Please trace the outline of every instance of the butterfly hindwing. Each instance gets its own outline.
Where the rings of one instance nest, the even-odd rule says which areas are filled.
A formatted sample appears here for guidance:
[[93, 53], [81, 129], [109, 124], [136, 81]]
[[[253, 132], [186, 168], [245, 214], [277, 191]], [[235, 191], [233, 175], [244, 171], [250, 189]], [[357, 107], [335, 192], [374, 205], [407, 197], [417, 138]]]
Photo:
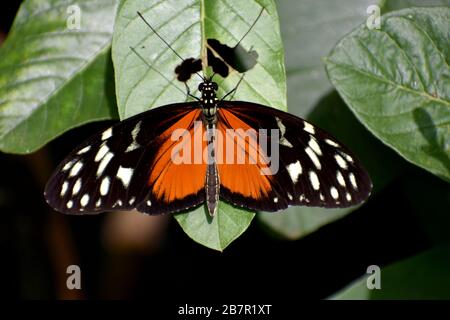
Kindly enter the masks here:
[[55, 209], [62, 212], [72, 214], [94, 213], [103, 211], [136, 209], [151, 214], [175, 212], [195, 206], [204, 201], [203, 177], [206, 169], [197, 166], [195, 173], [199, 180], [193, 188], [180, 187], [186, 174], [186, 180], [192, 177], [192, 170], [183, 170], [182, 166], [175, 168], [166, 160], [173, 145], [170, 140], [172, 132], [178, 128], [192, 130], [194, 122], [200, 119], [201, 111], [197, 102], [174, 104], [154, 109], [127, 119], [89, 139], [73, 151], [59, 166], [47, 184], [45, 192], [46, 201]]
[[[223, 130], [230, 127], [234, 130], [240, 128], [246, 130], [250, 128], [257, 130], [264, 129], [259, 138], [267, 137], [267, 151], [264, 155], [264, 149], [260, 149], [262, 154], [271, 160], [271, 173], [267, 175], [261, 174], [261, 169], [268, 168], [267, 161], [258, 161], [254, 164], [241, 165], [237, 164], [225, 164], [218, 167], [221, 180], [221, 198], [236, 205], [256, 210], [269, 211], [277, 211], [292, 205], [317, 206], [330, 208], [339, 207], [346, 207], [358, 204], [365, 200], [370, 193], [372, 186], [369, 176], [355, 156], [345, 146], [330, 135], [306, 121], [288, 113], [254, 103], [238, 101], [223, 101], [219, 108], [219, 123], [223, 124]], [[271, 140], [276, 140], [276, 148], [271, 147]], [[238, 188], [235, 181], [241, 181]]]

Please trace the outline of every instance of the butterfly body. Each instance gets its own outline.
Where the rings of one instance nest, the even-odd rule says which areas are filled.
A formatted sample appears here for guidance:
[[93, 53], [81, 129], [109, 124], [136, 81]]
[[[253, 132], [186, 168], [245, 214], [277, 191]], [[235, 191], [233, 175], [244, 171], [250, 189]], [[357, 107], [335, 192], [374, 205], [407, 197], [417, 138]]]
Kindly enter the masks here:
[[203, 123], [206, 128], [207, 134], [208, 157], [205, 181], [206, 201], [209, 214], [212, 216], [217, 212], [220, 192], [220, 183], [217, 165], [215, 158], [215, 152], [214, 148], [215, 144], [215, 137], [217, 117], [217, 109], [218, 99], [216, 93], [218, 86], [215, 82], [207, 81], [201, 82], [198, 89], [202, 94], [200, 101], [203, 115]]

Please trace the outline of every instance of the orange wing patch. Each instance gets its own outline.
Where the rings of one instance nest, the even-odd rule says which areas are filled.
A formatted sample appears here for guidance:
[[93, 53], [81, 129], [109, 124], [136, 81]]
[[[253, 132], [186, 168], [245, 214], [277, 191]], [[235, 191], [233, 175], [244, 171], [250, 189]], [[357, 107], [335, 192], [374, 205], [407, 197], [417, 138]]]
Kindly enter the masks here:
[[[148, 183], [152, 188], [152, 192], [155, 198], [166, 203], [182, 199], [190, 195], [195, 194], [204, 188], [206, 173], [206, 163], [203, 162], [197, 163], [193, 161], [199, 157], [198, 153], [206, 147], [206, 142], [202, 142], [202, 148], [195, 148], [195, 145], [190, 137], [195, 137], [203, 126], [194, 126], [195, 121], [201, 120], [201, 109], [191, 111], [166, 130], [164, 134], [158, 138], [163, 141], [155, 157], [155, 161], [151, 167]], [[181, 156], [186, 156], [186, 160], [193, 159], [189, 163], [174, 161], [174, 155], [178, 149], [187, 150], [191, 151], [190, 156], [184, 154], [180, 151]], [[179, 139], [174, 141], [175, 136]]]
[[[225, 109], [219, 109], [218, 131], [224, 142], [219, 141], [216, 148], [221, 186], [225, 187], [232, 192], [240, 194], [245, 197], [249, 197], [255, 199], [259, 199], [267, 197], [272, 188], [271, 183], [272, 175], [263, 173], [269, 170], [268, 158], [258, 143], [258, 131], [253, 128], [233, 114]], [[244, 159], [241, 158], [244, 154]]]

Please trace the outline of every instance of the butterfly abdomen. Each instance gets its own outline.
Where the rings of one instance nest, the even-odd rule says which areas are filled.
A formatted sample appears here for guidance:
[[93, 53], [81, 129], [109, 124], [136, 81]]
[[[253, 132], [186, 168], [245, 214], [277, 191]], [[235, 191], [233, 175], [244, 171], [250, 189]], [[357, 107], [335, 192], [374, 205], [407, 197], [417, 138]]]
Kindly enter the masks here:
[[216, 213], [219, 200], [220, 190], [220, 182], [216, 159], [216, 152], [215, 148], [216, 142], [216, 125], [212, 123], [206, 123], [207, 133], [207, 151], [208, 155], [207, 160], [207, 167], [205, 188], [206, 196], [206, 200], [209, 214], [212, 216]]

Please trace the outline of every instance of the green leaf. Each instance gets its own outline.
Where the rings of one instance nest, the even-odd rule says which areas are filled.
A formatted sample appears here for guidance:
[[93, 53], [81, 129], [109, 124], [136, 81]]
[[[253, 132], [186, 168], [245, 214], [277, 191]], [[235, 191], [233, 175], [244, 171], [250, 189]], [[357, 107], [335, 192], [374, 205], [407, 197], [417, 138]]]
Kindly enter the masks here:
[[366, 12], [368, 7], [382, 1], [363, 0], [318, 1], [313, 0], [298, 0], [294, 1], [281, 1], [277, 2], [281, 21], [281, 31], [285, 46], [286, 58], [286, 67], [288, 79], [288, 101], [289, 111], [299, 116], [306, 117], [319, 101], [334, 88], [327, 77], [322, 58], [326, 56], [338, 41], [342, 37], [362, 22], [366, 20], [368, 16]]
[[[90, 121], [111, 118], [116, 116], [112, 75], [112, 65], [110, 59], [110, 45], [118, 0], [77, 1], [37, 0], [28, 0], [22, 4], [7, 39], [0, 50], [0, 150], [13, 153], [28, 153], [38, 149], [50, 140], [71, 128]], [[73, 8], [80, 8], [80, 30], [69, 28], [74, 18]]]
[[425, 0], [427, 1], [421, 0], [385, 0], [385, 2], [383, 6], [383, 13], [390, 11], [398, 10], [406, 8], [415, 7], [422, 7], [443, 6], [450, 6], [450, 1], [448, 0]]
[[377, 137], [409, 161], [445, 179], [450, 180], [450, 71], [448, 59], [450, 52], [448, 41], [450, 30], [450, 8], [415, 8], [392, 12], [382, 17], [382, 25], [380, 30], [370, 30], [364, 26], [359, 27], [338, 43], [331, 53], [326, 62], [330, 79], [360, 121]]
[[450, 245], [446, 245], [431, 249], [415, 256], [393, 264], [389, 266], [381, 268], [380, 279], [381, 289], [368, 290], [367, 285], [367, 277], [370, 275], [365, 275], [345, 288], [336, 293], [330, 298], [340, 300], [347, 299], [450, 299], [450, 276], [448, 271], [450, 268]]
[[289, 207], [289, 208], [280, 213], [261, 212], [258, 214], [258, 218], [265, 226], [269, 228], [269, 231], [274, 232], [276, 236], [290, 240], [295, 240], [314, 232], [325, 225], [333, 222], [343, 217], [355, 209], [356, 207], [337, 209], [328, 209], [312, 207]]
[[[245, 38], [241, 44], [247, 50], [253, 48], [259, 55], [257, 65], [247, 73], [236, 94], [233, 99], [257, 102], [280, 109], [286, 109], [286, 84], [284, 68], [283, 49], [279, 31], [277, 12], [273, 1], [246, 1], [230, 0], [206, 1], [192, 0], [188, 1], [174, 0], [153, 2], [142, 0], [129, 0], [120, 8], [113, 40], [113, 59], [115, 70], [117, 99], [120, 117], [126, 118], [154, 107], [186, 100], [185, 87], [175, 79], [174, 68], [182, 62], [149, 28], [137, 15], [137, 11], [141, 12], [149, 23], [184, 59], [201, 57], [203, 45], [206, 38], [213, 38], [233, 47], [245, 33], [258, 15], [263, 5], [265, 11], [253, 29]], [[219, 84], [219, 96], [230, 91], [242, 75], [235, 72], [224, 81], [220, 81], [220, 77], [214, 78]], [[195, 90], [201, 79], [195, 76], [187, 84]], [[130, 50], [131, 46], [145, 59], [146, 63]]]
[[176, 214], [175, 218], [182, 227], [185, 232], [195, 241], [207, 247], [215, 250], [222, 251], [232, 242], [236, 239], [247, 229], [255, 215], [254, 213], [236, 208], [224, 202], [220, 202], [217, 214], [213, 217], [210, 217], [205, 206], [202, 206], [188, 213]]
[[[253, 29], [240, 44], [247, 50], [252, 49], [258, 53], [258, 64], [247, 73], [233, 99], [257, 102], [280, 109], [286, 109], [286, 84], [284, 66], [284, 55], [279, 28], [279, 23], [274, 1], [270, 0], [249, 1], [231, 0], [202, 1], [198, 0], [171, 0], [163, 1], [127, 0], [119, 10], [113, 40], [112, 53], [115, 71], [117, 99], [120, 117], [125, 118], [152, 108], [171, 103], [184, 101], [186, 97], [184, 86], [175, 79], [174, 68], [182, 62], [149, 28], [136, 13], [141, 12], [149, 23], [184, 59], [202, 57], [205, 42], [207, 38], [213, 38], [232, 47], [238, 43], [260, 12], [261, 8], [266, 8]], [[246, 230], [255, 214], [220, 202], [217, 215], [212, 220], [202, 207], [190, 212], [176, 215], [176, 219], [187, 234], [196, 241], [212, 249], [222, 250]], [[219, 96], [223, 95], [235, 86], [241, 75], [235, 72], [222, 81], [218, 75], [213, 79], [219, 83]], [[194, 94], [201, 78], [195, 76], [188, 83]], [[145, 62], [129, 48], [134, 48]]]

